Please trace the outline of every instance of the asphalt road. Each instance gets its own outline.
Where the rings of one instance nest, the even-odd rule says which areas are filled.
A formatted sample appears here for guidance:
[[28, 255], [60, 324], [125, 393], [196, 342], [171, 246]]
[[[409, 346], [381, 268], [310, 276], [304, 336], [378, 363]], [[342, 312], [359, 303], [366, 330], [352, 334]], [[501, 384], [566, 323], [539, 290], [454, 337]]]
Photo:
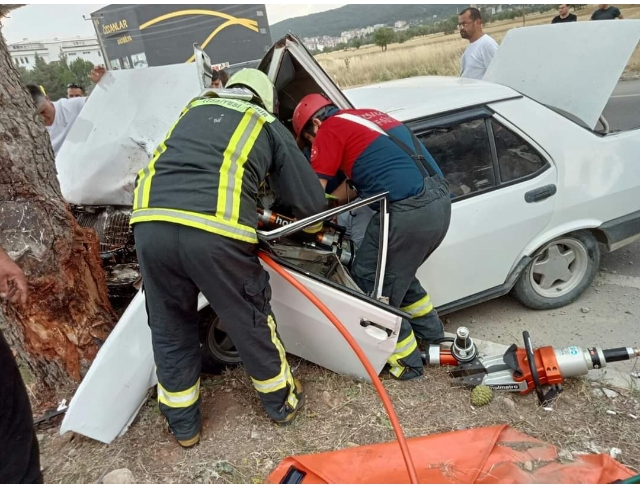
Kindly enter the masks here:
[[627, 130], [640, 127], [640, 80], [628, 81], [619, 83], [608, 103], [603, 113], [610, 125], [611, 131], [623, 130]]
[[[610, 348], [625, 346], [640, 346], [640, 241], [615, 252], [603, 254], [599, 273], [591, 286], [575, 303], [560, 309], [549, 311], [535, 311], [527, 309], [509, 296], [490, 301], [452, 314], [445, 318], [446, 331], [454, 332], [458, 326], [468, 326], [474, 337], [504, 344], [522, 343], [522, 330], [530, 331], [534, 346], [552, 345], [557, 346], [575, 345], [584, 347], [595, 346]], [[605, 110], [605, 115], [613, 130], [627, 129], [640, 127], [640, 80], [620, 83]], [[629, 362], [620, 362], [611, 366], [621, 371], [640, 372], [640, 360]]]

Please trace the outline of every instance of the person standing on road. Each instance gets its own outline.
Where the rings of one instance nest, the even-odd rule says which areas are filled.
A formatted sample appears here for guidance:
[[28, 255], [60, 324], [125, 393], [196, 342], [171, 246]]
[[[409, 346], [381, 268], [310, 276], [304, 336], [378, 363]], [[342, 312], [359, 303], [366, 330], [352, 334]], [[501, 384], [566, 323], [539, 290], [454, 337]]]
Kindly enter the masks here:
[[621, 12], [617, 7], [606, 4], [599, 4], [599, 8], [591, 15], [591, 20], [613, 20], [617, 19], [622, 20], [624, 18]]
[[461, 37], [468, 40], [470, 42], [461, 59], [461, 78], [482, 79], [492, 60], [498, 49], [498, 45], [495, 40], [483, 32], [481, 12], [476, 8], [471, 7], [465, 9], [459, 14], [458, 21], [458, 25]]
[[[440, 244], [446, 235], [450, 223], [451, 207], [448, 185], [435, 161], [410, 130], [400, 122], [374, 109], [340, 110], [321, 94], [312, 94], [303, 98], [294, 111], [293, 126], [296, 136], [311, 145], [311, 163], [323, 187], [342, 170], [363, 198], [388, 191], [389, 213], [389, 243], [382, 295], [389, 298], [389, 304], [406, 312], [411, 316], [411, 321], [403, 320], [396, 348], [388, 363], [391, 375], [400, 380], [414, 379], [423, 375], [423, 366], [415, 334], [427, 344], [443, 337], [443, 326], [429, 296], [416, 277], [417, 270]], [[373, 215], [368, 225], [352, 266], [352, 275], [357, 285], [368, 295], [373, 291], [378, 260], [379, 218]], [[333, 193], [343, 204], [350, 196], [346, 180]]]
[[[50, 137], [51, 142], [55, 155], [57, 155], [74, 123], [88, 98], [84, 97], [62, 98], [53, 102], [45, 95], [40, 87], [36, 85], [31, 84], [26, 86], [30, 94], [38, 112], [41, 116]], [[98, 66], [92, 70], [89, 76], [93, 82], [97, 84], [105, 73], [104, 66]]]
[[569, 13], [570, 4], [559, 4], [558, 9], [559, 15], [555, 16], [552, 20], [551, 24], [561, 23], [576, 22], [578, 17], [574, 14]]
[[[13, 354], [0, 330], [0, 409], [0, 484], [43, 483], [40, 467], [39, 448], [34, 426], [31, 407], [24, 382]], [[12, 303], [26, 305], [28, 294], [28, 285], [23, 272], [0, 247], [0, 299], [5, 299]]]
[[215, 313], [226, 327], [269, 417], [281, 426], [291, 422], [303, 404], [303, 386], [292, 375], [270, 306], [271, 291], [268, 274], [261, 265], [257, 253], [257, 195], [259, 187], [266, 179], [285, 204], [291, 205], [295, 218], [305, 218], [325, 209], [324, 191], [289, 131], [276, 118], [278, 102], [274, 86], [265, 74], [255, 69], [243, 69], [230, 78], [227, 87], [242, 88], [250, 101], [241, 98], [238, 90], [206, 92], [189, 103], [157, 149], [148, 166], [139, 172], [134, 193], [133, 213], [131, 217], [142, 276], [157, 371], [159, 406], [179, 444], [187, 449], [200, 441], [201, 422], [199, 386], [201, 367], [197, 302], [199, 292], [203, 293]]

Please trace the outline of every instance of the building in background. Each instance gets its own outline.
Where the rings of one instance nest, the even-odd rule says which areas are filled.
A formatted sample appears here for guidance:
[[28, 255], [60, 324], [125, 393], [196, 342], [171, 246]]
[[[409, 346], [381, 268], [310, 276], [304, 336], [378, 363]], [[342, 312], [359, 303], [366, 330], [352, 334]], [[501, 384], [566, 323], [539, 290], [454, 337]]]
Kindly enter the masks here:
[[60, 60], [61, 56], [66, 56], [68, 62], [70, 63], [79, 58], [89, 61], [95, 65], [104, 64], [101, 50], [98, 41], [95, 37], [74, 37], [74, 38], [43, 40], [33, 40], [25, 39], [17, 43], [13, 43], [8, 45], [9, 52], [16, 66], [21, 66], [29, 70], [34, 69], [36, 56], [40, 57], [47, 63]]
[[90, 14], [109, 69], [131, 69], [191, 62], [193, 58], [193, 44], [198, 43], [208, 55], [214, 64], [225, 65], [261, 59], [272, 45], [265, 4], [245, 5], [201, 5], [130, 4], [126, 5], [109, 5]]

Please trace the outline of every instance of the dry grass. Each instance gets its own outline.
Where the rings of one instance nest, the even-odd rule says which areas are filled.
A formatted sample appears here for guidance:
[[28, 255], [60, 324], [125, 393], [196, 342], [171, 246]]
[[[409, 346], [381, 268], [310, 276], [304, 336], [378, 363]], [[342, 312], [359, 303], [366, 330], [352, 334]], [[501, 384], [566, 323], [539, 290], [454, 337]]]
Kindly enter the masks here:
[[[281, 460], [290, 455], [341, 449], [353, 446], [394, 440], [394, 435], [383, 408], [372, 386], [356, 382], [292, 357], [291, 362], [307, 390], [307, 403], [301, 415], [289, 427], [281, 428], [269, 422], [242, 368], [227, 372], [223, 376], [209, 377], [202, 381], [203, 413], [203, 442], [192, 450], [182, 450], [171, 438], [154, 401], [149, 400], [127, 434], [108, 445], [77, 436], [72, 438], [58, 436], [56, 427], [47, 431], [41, 445], [45, 482], [50, 483], [91, 483], [99, 481], [109, 471], [119, 468], [129, 468], [139, 483], [261, 483]], [[640, 396], [636, 393], [619, 391], [621, 395], [614, 399], [592, 397], [592, 384], [579, 380], [569, 381], [551, 413], [539, 408], [533, 395], [520, 396], [507, 393], [497, 394], [493, 402], [482, 408], [471, 408], [468, 390], [451, 385], [444, 369], [431, 369], [423, 380], [405, 383], [389, 380], [384, 383], [392, 398], [406, 435], [412, 437], [475, 427], [506, 423], [533, 437], [569, 451], [592, 452], [594, 448], [607, 453], [612, 446], [621, 449], [620, 461], [635, 470], [640, 469], [640, 421], [628, 415], [638, 415]], [[506, 396], [516, 403], [510, 406], [504, 400]], [[616, 416], [606, 414], [606, 410], [616, 410]]]
[[[334, 78], [342, 88], [351, 87], [415, 76], [428, 75], [457, 76], [460, 71], [460, 57], [468, 43], [457, 34], [449, 35], [438, 34], [413, 39], [402, 44], [391, 44], [385, 52], [372, 45], [364, 46], [357, 50], [339, 51], [326, 54], [321, 54], [316, 57], [320, 63]], [[484, 30], [500, 43], [508, 30], [522, 26], [522, 19], [497, 22], [488, 25]], [[548, 24], [557, 12], [531, 15], [526, 18], [526, 26]], [[640, 73], [640, 45], [629, 63], [625, 75]], [[640, 6], [623, 6], [622, 10], [625, 18], [640, 18]], [[578, 12], [579, 21], [588, 21], [595, 6], [590, 6]]]

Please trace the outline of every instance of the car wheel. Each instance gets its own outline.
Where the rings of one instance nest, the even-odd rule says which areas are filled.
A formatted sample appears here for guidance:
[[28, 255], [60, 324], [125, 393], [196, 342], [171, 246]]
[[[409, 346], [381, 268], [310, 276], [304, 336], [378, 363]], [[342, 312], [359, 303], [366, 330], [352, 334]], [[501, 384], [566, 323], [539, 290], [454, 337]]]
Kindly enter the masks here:
[[531, 309], [551, 309], [568, 305], [577, 299], [589, 286], [593, 280], [599, 267], [600, 253], [598, 243], [594, 236], [588, 231], [578, 231], [555, 239], [544, 246], [535, 256], [532, 261], [521, 274], [512, 292], [520, 302]]
[[241, 363], [240, 356], [226, 330], [225, 326], [209, 305], [199, 312], [200, 324], [200, 332], [202, 367], [202, 371], [206, 373], [220, 373], [224, 368], [237, 365]]

